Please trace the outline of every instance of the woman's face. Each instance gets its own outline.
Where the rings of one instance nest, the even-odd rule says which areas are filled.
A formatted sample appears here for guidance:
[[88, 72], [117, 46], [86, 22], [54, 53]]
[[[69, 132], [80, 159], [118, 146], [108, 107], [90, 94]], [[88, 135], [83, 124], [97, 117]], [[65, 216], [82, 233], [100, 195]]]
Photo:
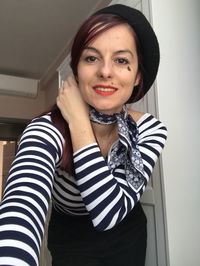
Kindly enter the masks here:
[[87, 47], [83, 51], [78, 64], [78, 76], [79, 86], [83, 99], [90, 105], [100, 112], [111, 114], [121, 111], [123, 105], [131, 96], [134, 86], [138, 85], [140, 77], [138, 70], [138, 59], [136, 49], [136, 44], [130, 26], [123, 24], [114, 27], [101, 34]]

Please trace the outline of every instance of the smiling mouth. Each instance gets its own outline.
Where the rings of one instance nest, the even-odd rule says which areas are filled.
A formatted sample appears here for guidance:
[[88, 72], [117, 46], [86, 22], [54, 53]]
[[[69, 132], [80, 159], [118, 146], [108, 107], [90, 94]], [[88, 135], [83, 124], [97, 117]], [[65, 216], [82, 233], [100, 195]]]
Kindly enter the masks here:
[[117, 89], [114, 87], [110, 86], [106, 86], [98, 85], [99, 86], [95, 86], [93, 87], [96, 93], [103, 96], [109, 96], [115, 93]]

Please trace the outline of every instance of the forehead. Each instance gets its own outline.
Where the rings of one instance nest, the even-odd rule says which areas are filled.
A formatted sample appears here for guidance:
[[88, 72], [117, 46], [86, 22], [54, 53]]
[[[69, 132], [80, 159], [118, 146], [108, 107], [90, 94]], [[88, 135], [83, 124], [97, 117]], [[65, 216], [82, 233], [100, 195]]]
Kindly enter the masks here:
[[91, 42], [89, 46], [93, 46], [108, 47], [119, 47], [120, 49], [123, 48], [129, 48], [135, 49], [136, 47], [135, 39], [134, 36], [132, 28], [127, 24], [122, 24], [113, 27], [107, 30], [99, 35]]

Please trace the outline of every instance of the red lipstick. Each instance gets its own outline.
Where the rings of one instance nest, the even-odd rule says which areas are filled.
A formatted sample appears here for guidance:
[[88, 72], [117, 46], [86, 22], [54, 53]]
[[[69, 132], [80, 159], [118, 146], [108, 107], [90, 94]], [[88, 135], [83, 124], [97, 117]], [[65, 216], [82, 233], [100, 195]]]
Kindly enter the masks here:
[[103, 96], [109, 96], [115, 93], [117, 89], [117, 88], [110, 85], [96, 84], [98, 85], [96, 85], [93, 87], [96, 93]]

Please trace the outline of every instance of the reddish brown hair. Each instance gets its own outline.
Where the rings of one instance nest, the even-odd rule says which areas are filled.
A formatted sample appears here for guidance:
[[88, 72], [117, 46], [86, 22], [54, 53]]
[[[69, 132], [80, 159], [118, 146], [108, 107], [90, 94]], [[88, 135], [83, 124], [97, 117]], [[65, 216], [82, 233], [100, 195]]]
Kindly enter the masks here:
[[[71, 50], [71, 60], [70, 65], [72, 69], [74, 76], [77, 77], [77, 69], [80, 57], [83, 51], [88, 45], [90, 43], [95, 39], [102, 33], [117, 25], [125, 24], [126, 22], [124, 19], [116, 15], [110, 14], [97, 14], [99, 15], [94, 15], [88, 18], [80, 28], [75, 37]], [[137, 53], [138, 57], [138, 71], [141, 75], [139, 86], [135, 87], [133, 93], [129, 99], [127, 103], [131, 103], [135, 102], [144, 95], [143, 88], [143, 61], [140, 46], [139, 40], [136, 34], [131, 27], [136, 44]]]
[[[94, 15], [88, 18], [82, 25], [78, 31], [74, 39], [71, 50], [71, 60], [70, 65], [72, 69], [74, 75], [77, 79], [77, 67], [82, 53], [86, 46], [90, 43], [102, 33], [115, 26], [120, 25], [126, 23], [126, 21], [120, 17], [115, 15], [109, 14], [97, 14], [99, 15]], [[61, 113], [56, 104], [50, 109], [52, 121], [62, 134], [65, 140], [65, 145], [62, 159], [61, 164], [61, 169], [65, 170], [70, 174], [74, 175], [73, 159], [73, 152], [70, 134], [69, 128], [67, 123], [62, 116]], [[138, 57], [138, 70], [141, 76], [140, 85], [136, 88], [137, 90], [136, 96], [131, 95], [130, 99], [128, 101], [129, 103], [134, 102], [143, 94], [142, 81], [143, 80], [142, 75], [143, 71], [142, 56], [140, 51], [139, 42], [137, 36], [133, 30], [133, 35], [136, 42], [137, 51]]]

